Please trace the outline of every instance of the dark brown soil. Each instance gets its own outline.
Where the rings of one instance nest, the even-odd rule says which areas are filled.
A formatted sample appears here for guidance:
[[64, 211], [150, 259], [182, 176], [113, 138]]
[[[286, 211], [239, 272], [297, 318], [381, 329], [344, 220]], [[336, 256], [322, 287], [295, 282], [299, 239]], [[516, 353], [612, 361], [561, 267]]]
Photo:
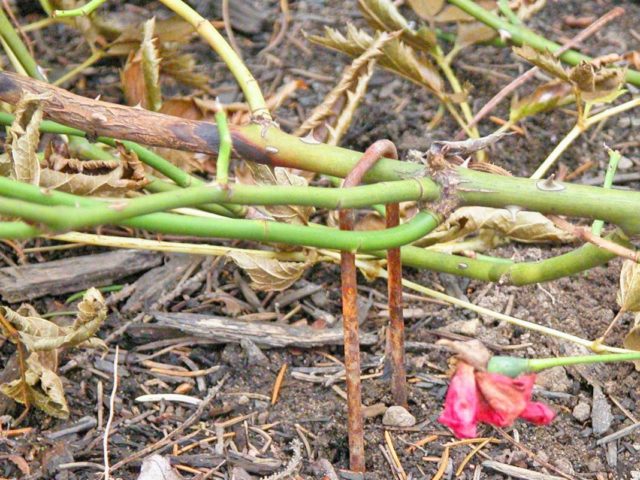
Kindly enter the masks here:
[[[265, 445], [265, 437], [248, 427], [269, 425], [271, 440], [260, 456], [289, 461], [292, 439], [306, 437], [300, 478], [331, 478], [314, 473], [313, 462], [325, 458], [338, 470], [348, 467], [345, 402], [332, 386], [295, 378], [301, 367], [335, 366], [342, 357], [341, 348], [266, 350], [267, 362], [252, 366], [238, 345], [214, 346], [193, 344], [176, 346], [152, 361], [183, 366], [185, 356], [201, 370], [218, 365], [222, 368], [203, 377], [207, 388], [226, 376], [218, 396], [194, 426], [185, 432], [179, 448], [192, 445], [190, 460], [177, 459], [172, 463], [201, 468], [196, 460], [213, 462], [216, 444], [202, 440], [216, 434], [214, 423], [252, 414], [229, 428], [238, 451], [255, 453]], [[597, 439], [635, 423], [640, 416], [640, 377], [631, 363], [554, 372], [560, 376], [543, 378], [535, 397], [552, 405], [559, 415], [550, 427], [536, 427], [520, 422], [504, 433], [484, 426], [480, 434], [497, 439], [474, 456], [458, 478], [510, 478], [478, 465], [488, 459], [547, 474], [584, 479], [640, 478], [640, 432], [626, 435], [611, 446], [596, 444]], [[62, 422], [32, 411], [20, 427], [34, 427], [30, 434], [0, 439], [0, 478], [96, 479], [101, 472], [103, 430], [93, 427], [52, 440], [46, 435], [97, 415], [99, 381], [103, 387], [103, 407], [106, 419], [112, 382], [113, 349], [104, 360], [97, 353], [63, 375], [72, 417]], [[300, 32], [319, 33], [325, 25], [342, 28], [348, 20], [364, 25], [355, 2], [308, 0], [289, 2], [293, 17], [288, 29], [296, 39], [287, 38], [268, 55], [256, 56], [267, 44], [278, 15], [278, 2], [255, 2], [268, 13], [263, 32], [251, 35], [235, 32], [245, 60], [265, 90], [275, 90], [289, 79], [302, 78], [308, 85], [274, 113], [284, 130], [293, 130], [332, 87], [349, 60], [342, 56], [308, 44]], [[424, 285], [450, 288], [452, 281], [475, 303], [585, 338], [597, 338], [617, 312], [616, 295], [621, 261], [614, 261], [605, 267], [539, 286], [515, 287], [449, 279], [430, 272], [405, 271], [407, 276]], [[410, 411], [418, 420], [417, 428], [390, 430], [399, 460], [409, 478], [433, 478], [447, 443], [455, 439], [437, 422], [446, 390], [449, 355], [432, 345], [440, 336], [437, 331], [460, 321], [472, 321], [476, 314], [438, 304], [408, 300], [408, 307], [424, 310], [420, 316], [407, 320], [407, 341], [422, 344], [408, 353]], [[448, 115], [433, 131], [426, 128], [439, 106], [430, 94], [384, 71], [378, 71], [342, 145], [361, 150], [380, 137], [396, 141], [402, 155], [409, 149], [426, 149], [434, 139], [452, 139], [458, 129]], [[193, 413], [194, 406], [136, 403], [135, 398], [146, 393], [168, 393], [186, 382], [189, 396], [205, 397], [193, 379], [154, 374], [136, 355], [121, 355], [120, 378], [109, 450], [112, 465], [161, 439]], [[640, 13], [639, 2], [574, 1], [552, 1], [529, 23], [532, 28], [556, 40], [566, 40], [579, 32], [564, 25], [565, 16], [600, 16], [617, 4], [628, 12], [588, 40], [582, 51], [593, 56], [637, 49], [640, 37], [635, 30]], [[558, 111], [524, 121], [527, 136], [511, 135], [490, 152], [491, 161], [518, 175], [529, 175], [575, 122], [572, 115]], [[631, 111], [580, 137], [561, 158], [570, 172], [589, 159], [597, 165], [576, 181], [585, 181], [600, 174], [607, 163], [602, 143], [619, 148], [634, 163], [628, 172], [639, 169], [637, 112]], [[512, 78], [529, 68], [505, 49], [477, 45], [462, 52], [454, 66], [460, 78], [473, 84], [470, 101], [475, 112]], [[565, 342], [483, 318], [475, 335], [497, 351], [532, 357], [576, 353], [575, 348]], [[54, 26], [31, 34], [36, 56], [54, 77], [91, 54], [76, 31], [64, 26]], [[121, 102], [117, 60], [104, 60], [66, 87], [81, 94]], [[379, 446], [386, 445], [380, 414], [366, 421], [368, 479], [392, 479], [393, 473]], [[242, 100], [225, 68], [205, 44], [195, 40], [192, 47], [224, 103]], [[364, 374], [379, 373], [363, 381], [364, 404], [392, 403], [381, 362], [382, 344], [364, 351], [362, 363], [372, 365]], [[326, 265], [312, 268], [295, 288], [306, 282], [323, 285], [326, 296], [312, 301], [339, 318], [339, 267]], [[594, 385], [601, 387], [614, 416], [608, 431], [594, 435], [591, 417], [579, 421], [571, 412], [579, 402], [592, 404]], [[362, 301], [371, 307], [362, 327], [363, 331], [382, 332], [386, 284], [360, 279]], [[232, 263], [213, 266], [208, 280], [216, 291], [225, 291], [243, 301]], [[133, 329], [117, 342], [124, 352], [151, 354], [172, 343], [155, 343], [140, 329]], [[550, 257], [566, 251], [566, 247], [544, 247], [512, 244], [492, 254], [530, 260]], [[165, 12], [154, 2], [110, 2], [106, 8], [113, 12], [137, 8], [162, 16]], [[454, 478], [454, 473], [473, 446], [459, 445], [450, 449], [450, 460], [443, 478]], [[25, 256], [28, 263], [100, 251], [92, 248]], [[166, 306], [173, 311], [197, 307], [201, 286]], [[34, 1], [19, 1], [22, 24], [43, 18]], [[103, 338], [134, 315], [120, 313], [116, 306], [100, 334]], [[269, 401], [278, 372], [285, 363], [289, 367], [276, 405]], [[33, 303], [40, 311], [63, 310], [62, 298], [46, 298]], [[633, 318], [628, 314], [610, 336], [610, 344], [619, 345]], [[0, 266], [20, 261], [10, 244], [1, 244]], [[136, 478], [141, 464], [137, 460], [115, 472], [113, 477]], [[198, 312], [226, 316], [233, 307], [218, 301]], [[14, 346], [0, 340], [0, 366], [14, 353]], [[407, 445], [435, 433], [438, 438], [411, 452]], [[213, 16], [212, 2], [193, 0], [203, 14]], [[231, 465], [222, 465], [213, 478], [233, 478]], [[314, 322], [304, 312], [294, 314], [287, 322]], [[485, 120], [481, 125], [482, 133], [490, 133], [496, 126]], [[20, 473], [20, 457], [30, 466], [30, 475]], [[508, 116], [506, 104], [492, 113], [503, 118]], [[273, 308], [266, 294], [257, 294], [268, 310]], [[78, 354], [73, 351], [62, 359], [61, 366]], [[280, 318], [297, 306], [295, 302], [280, 313]], [[410, 100], [399, 113], [395, 110], [405, 98]], [[185, 478], [197, 478], [193, 472], [181, 471]], [[159, 453], [178, 454], [177, 447]], [[343, 379], [334, 384], [344, 390]]]

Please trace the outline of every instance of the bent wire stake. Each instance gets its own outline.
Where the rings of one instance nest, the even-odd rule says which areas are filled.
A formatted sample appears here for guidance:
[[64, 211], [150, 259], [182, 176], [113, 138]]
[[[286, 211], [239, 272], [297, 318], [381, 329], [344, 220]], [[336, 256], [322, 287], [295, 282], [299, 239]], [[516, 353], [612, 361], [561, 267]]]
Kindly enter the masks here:
[[[361, 397], [360, 366], [360, 354], [358, 324], [357, 287], [355, 252], [342, 251], [341, 256], [341, 284], [343, 319], [345, 364], [348, 412], [348, 427], [350, 458], [350, 467], [352, 471], [364, 472], [365, 468], [363, 419]], [[391, 359], [392, 371], [392, 389], [394, 402], [399, 405], [407, 405], [404, 359], [404, 325], [402, 315], [402, 297], [400, 251], [398, 247], [387, 251], [387, 258], [390, 325], [387, 356]], [[385, 156], [397, 159], [397, 150], [390, 140], [378, 140], [368, 148], [344, 181], [342, 188], [357, 186], [371, 167], [380, 159]], [[354, 223], [354, 212], [349, 209], [340, 209], [339, 214], [340, 230], [352, 230]], [[399, 225], [399, 205], [395, 203], [387, 206], [386, 228]]]

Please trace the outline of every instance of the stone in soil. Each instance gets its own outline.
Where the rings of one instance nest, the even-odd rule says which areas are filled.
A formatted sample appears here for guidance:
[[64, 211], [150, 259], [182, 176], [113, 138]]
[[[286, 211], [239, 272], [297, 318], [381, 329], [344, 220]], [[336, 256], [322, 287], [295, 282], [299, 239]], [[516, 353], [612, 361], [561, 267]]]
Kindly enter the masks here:
[[563, 366], [558, 366], [543, 371], [538, 375], [536, 383], [541, 387], [547, 390], [555, 392], [567, 393], [571, 390], [573, 383], [571, 379], [568, 376]]
[[411, 427], [415, 425], [416, 421], [415, 417], [408, 412], [404, 407], [398, 406], [392, 406], [387, 409], [384, 415], [382, 420], [383, 424], [387, 426], [400, 427]]
[[583, 422], [589, 419], [591, 412], [591, 408], [588, 403], [584, 401], [580, 401], [574, 408], [572, 412], [573, 417], [578, 421]]

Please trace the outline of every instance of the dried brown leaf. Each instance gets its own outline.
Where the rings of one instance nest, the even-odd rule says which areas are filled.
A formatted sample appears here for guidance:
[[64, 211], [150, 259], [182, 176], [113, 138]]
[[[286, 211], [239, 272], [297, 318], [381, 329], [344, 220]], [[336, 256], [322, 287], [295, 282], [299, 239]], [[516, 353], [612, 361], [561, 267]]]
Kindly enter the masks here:
[[[49, 98], [51, 94], [36, 95], [25, 92], [16, 107], [14, 120], [10, 128], [5, 146], [10, 166], [10, 176], [21, 182], [38, 185], [40, 181], [41, 170], [37, 152], [40, 139], [39, 127], [43, 117], [41, 102], [44, 98]], [[6, 166], [2, 169], [7, 171]]]
[[121, 196], [128, 192], [142, 189], [148, 182], [145, 176], [143, 164], [139, 160], [134, 152], [129, 152], [119, 145], [121, 162], [100, 160], [84, 161], [73, 158], [67, 158], [48, 146], [45, 152], [45, 165], [41, 172], [40, 186], [81, 195], [112, 196]]
[[156, 46], [156, 38], [154, 37], [155, 19], [153, 18], [144, 24], [143, 31], [143, 37], [137, 52], [130, 54], [124, 68], [121, 73], [121, 79], [126, 101], [130, 105], [139, 105], [149, 110], [157, 111], [161, 108], [162, 100], [160, 81], [160, 67], [161, 61], [159, 52]]
[[437, 42], [435, 33], [425, 26], [422, 26], [417, 30], [412, 29], [409, 23], [398, 10], [394, 3], [390, 0], [358, 0], [360, 8], [365, 18], [374, 29], [385, 32], [400, 32], [402, 40], [409, 45], [420, 50], [429, 51], [435, 46]]
[[[282, 167], [277, 167], [272, 170], [268, 166], [251, 162], [243, 162], [236, 170], [236, 177], [240, 183], [252, 185], [277, 185], [300, 186], [304, 187], [308, 186], [308, 182], [304, 177], [297, 175]], [[301, 225], [307, 225], [310, 216], [314, 211], [314, 207], [307, 207], [282, 205], [280, 206], [264, 206], [255, 208], [264, 215], [277, 221], [287, 223]]]
[[158, 111], [161, 107], [162, 101], [162, 96], [160, 84], [160, 63], [161, 61], [154, 36], [155, 22], [155, 17], [144, 23], [144, 35], [140, 50], [144, 82], [146, 89], [146, 100], [147, 108], [154, 111]]
[[[632, 350], [640, 351], [640, 313], [636, 313], [634, 320], [634, 325], [630, 331], [628, 332], [623, 341], [623, 344], [625, 348]], [[640, 371], [640, 361], [637, 360], [633, 362], [635, 366], [636, 371]]]
[[6, 307], [0, 307], [4, 316], [17, 332], [20, 340], [30, 352], [57, 350], [77, 346], [84, 346], [85, 342], [92, 340], [94, 346], [96, 342], [92, 338], [105, 320], [107, 312], [102, 295], [97, 289], [92, 288], [87, 291], [79, 304], [77, 317], [73, 325], [68, 327], [61, 327], [50, 321], [39, 317], [33, 309], [26, 311], [22, 309], [14, 311]]
[[570, 80], [569, 75], [558, 58], [548, 51], [540, 52], [528, 45], [525, 45], [521, 47], [514, 47], [513, 50], [516, 54], [550, 74], [554, 77], [569, 82]]
[[441, 11], [445, 3], [445, 0], [407, 0], [410, 6], [418, 16], [425, 20], [433, 20], [436, 15]]
[[160, 48], [160, 53], [162, 60], [160, 67], [160, 72], [185, 85], [201, 89], [207, 89], [211, 78], [200, 70], [194, 55], [187, 53], [183, 53], [174, 45], [162, 44]]
[[497, 36], [496, 31], [492, 28], [480, 22], [463, 22], [458, 25], [456, 40], [456, 44], [462, 47], [464, 47], [480, 43], [489, 41]]
[[26, 368], [24, 378], [20, 378], [10, 382], [0, 385], [0, 391], [4, 394], [16, 401], [24, 404], [26, 394], [28, 404], [33, 405], [42, 410], [49, 415], [58, 418], [66, 419], [69, 415], [69, 410], [65, 397], [62, 382], [55, 372], [41, 364], [37, 353], [33, 353], [25, 360]]
[[624, 311], [640, 312], [640, 264], [637, 263], [630, 260], [625, 260], [622, 267], [620, 275], [620, 285], [617, 296], [617, 302]]
[[[379, 65], [413, 82], [426, 88], [439, 97], [443, 97], [443, 82], [436, 68], [428, 59], [397, 39], [389, 41], [382, 49], [384, 54], [377, 60]], [[325, 27], [325, 36], [309, 36], [309, 41], [341, 52], [354, 57], [358, 57], [372, 45], [375, 39], [367, 33], [350, 24], [347, 27], [346, 37], [336, 30]]]
[[289, 287], [299, 279], [309, 266], [315, 262], [315, 255], [309, 255], [309, 259], [305, 262], [286, 262], [275, 259], [250, 255], [243, 252], [232, 252], [229, 255], [232, 260], [249, 275], [252, 281], [252, 287], [258, 290], [265, 291], [278, 291], [283, 290]]
[[316, 138], [336, 146], [349, 126], [354, 112], [366, 92], [368, 82], [372, 75], [376, 61], [382, 54], [382, 47], [397, 36], [382, 31], [375, 39], [372, 44], [345, 69], [340, 80], [325, 98], [321, 104], [317, 106], [301, 126], [296, 130], [295, 135], [303, 136], [313, 131]]
[[592, 102], [607, 103], [612, 101], [619, 96], [623, 85], [626, 71], [624, 68], [604, 68], [596, 65], [592, 62], [583, 61], [569, 71], [569, 78], [573, 85], [579, 90], [581, 98], [587, 101]]
[[512, 104], [510, 111], [510, 121], [514, 123], [526, 117], [551, 110], [557, 107], [571, 102], [573, 98], [571, 85], [557, 79], [540, 86], [531, 94], [518, 100]]
[[487, 207], [460, 207], [449, 218], [434, 231], [421, 240], [421, 245], [430, 245], [438, 243], [460, 240], [471, 234], [488, 230], [505, 238], [525, 243], [554, 242], [570, 242], [576, 240], [573, 236], [558, 228], [548, 219], [543, 215], [537, 212], [522, 211], [518, 212]]

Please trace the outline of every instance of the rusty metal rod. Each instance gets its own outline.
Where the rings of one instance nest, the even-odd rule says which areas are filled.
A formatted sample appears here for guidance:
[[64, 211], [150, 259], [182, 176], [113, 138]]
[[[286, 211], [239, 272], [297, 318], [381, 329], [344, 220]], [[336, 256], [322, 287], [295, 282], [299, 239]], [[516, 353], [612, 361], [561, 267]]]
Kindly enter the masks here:
[[[360, 372], [360, 357], [358, 323], [357, 290], [357, 276], [354, 253], [343, 251], [341, 255], [341, 285], [343, 316], [344, 342], [348, 410], [348, 425], [350, 460], [350, 470], [360, 472], [365, 472], [364, 435], [364, 426], [362, 410]], [[406, 394], [404, 360], [404, 328], [402, 316], [402, 305], [400, 249], [393, 249], [388, 252], [388, 257], [393, 273], [389, 272], [389, 308], [392, 321], [390, 330], [396, 330], [400, 332], [390, 336], [392, 354], [391, 359], [393, 365], [392, 386], [394, 401], [402, 405], [406, 405]], [[397, 158], [397, 150], [390, 140], [378, 140], [369, 147], [343, 182], [342, 188], [355, 187], [361, 182], [368, 170], [374, 166], [377, 161], [387, 155]], [[339, 214], [341, 230], [353, 230], [354, 215], [352, 210], [340, 209]], [[391, 222], [399, 223], [399, 208], [398, 203], [388, 206], [387, 215], [391, 220], [387, 219], [387, 225]], [[399, 353], [394, 351], [400, 347]]]

